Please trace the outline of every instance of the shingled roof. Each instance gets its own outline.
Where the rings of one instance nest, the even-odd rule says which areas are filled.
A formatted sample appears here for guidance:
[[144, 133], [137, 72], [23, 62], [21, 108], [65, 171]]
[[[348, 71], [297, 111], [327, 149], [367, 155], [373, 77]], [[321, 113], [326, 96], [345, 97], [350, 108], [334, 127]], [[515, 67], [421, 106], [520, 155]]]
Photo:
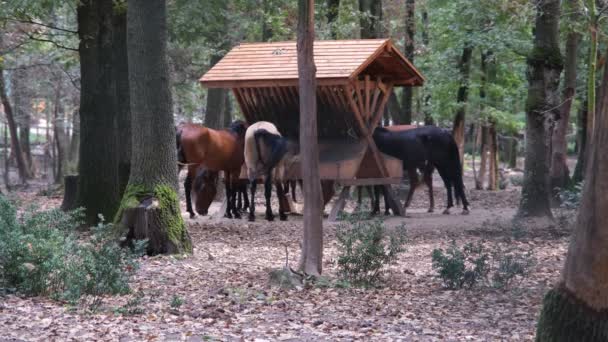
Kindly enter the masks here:
[[[424, 78], [416, 68], [399, 52], [390, 39], [366, 39], [362, 40], [316, 41], [314, 45], [315, 62], [317, 69], [317, 77], [319, 85], [344, 84], [357, 79], [361, 75], [365, 74], [380, 78], [397, 86], [418, 86], [423, 84]], [[235, 47], [200, 79], [203, 86], [225, 88], [280, 86], [290, 86], [297, 85], [298, 79], [297, 56], [297, 48], [295, 40], [285, 42], [261, 43], [244, 43]]]

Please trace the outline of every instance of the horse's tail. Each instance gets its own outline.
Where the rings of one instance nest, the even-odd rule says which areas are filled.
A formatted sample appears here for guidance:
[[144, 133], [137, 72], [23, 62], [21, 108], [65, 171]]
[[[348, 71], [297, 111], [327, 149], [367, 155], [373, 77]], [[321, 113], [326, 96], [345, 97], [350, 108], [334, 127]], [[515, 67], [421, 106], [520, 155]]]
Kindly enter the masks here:
[[449, 167], [452, 180], [452, 184], [454, 185], [454, 191], [456, 199], [461, 201], [465, 210], [468, 206], [468, 202], [465, 195], [463, 178], [462, 165], [460, 158], [460, 153], [457, 144], [452, 136], [448, 133], [449, 139]]
[[[287, 145], [285, 139], [279, 135], [274, 134], [269, 132], [265, 129], [257, 129], [254, 134], [254, 139], [257, 152], [258, 156], [258, 161], [261, 162], [264, 168], [265, 172], [267, 172], [274, 168], [281, 160], [284, 156], [287, 151]], [[270, 155], [266, 161], [264, 158], [265, 156], [262, 155], [260, 145], [260, 139], [266, 145], [270, 147]]]
[[181, 138], [182, 132], [180, 128], [181, 127], [176, 127], [176, 145], [178, 164], [178, 173], [183, 167], [183, 165], [187, 163], [187, 162], [183, 148], [181, 142]]

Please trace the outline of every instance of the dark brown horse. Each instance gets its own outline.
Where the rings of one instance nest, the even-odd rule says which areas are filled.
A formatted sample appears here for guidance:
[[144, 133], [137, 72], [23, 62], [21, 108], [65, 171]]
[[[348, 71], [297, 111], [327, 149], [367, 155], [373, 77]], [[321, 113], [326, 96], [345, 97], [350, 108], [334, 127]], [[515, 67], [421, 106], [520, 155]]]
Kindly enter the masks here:
[[[204, 216], [208, 213], [208, 210], [216, 195], [217, 184], [219, 179], [219, 172], [210, 170], [203, 167], [199, 167], [196, 172], [192, 185], [191, 196], [196, 212]], [[233, 179], [231, 183], [236, 191], [236, 210], [246, 210], [249, 206], [249, 201], [247, 191], [247, 187], [248, 181], [245, 179]]]
[[240, 214], [236, 207], [236, 186], [244, 160], [244, 137], [247, 126], [243, 121], [234, 121], [228, 129], [216, 130], [205, 127], [201, 125], [189, 123], [178, 126], [176, 138], [180, 170], [182, 166], [188, 166], [188, 174], [184, 183], [186, 195], [187, 207], [190, 217], [195, 217], [192, 209], [191, 198], [192, 183], [197, 173], [197, 169], [201, 169], [201, 186], [195, 188], [197, 192], [197, 198], [202, 201], [200, 206], [201, 210], [200, 214], [204, 215], [207, 210], [202, 210], [206, 201], [213, 192], [212, 188], [216, 182], [212, 173], [205, 174], [205, 170], [218, 172], [223, 171], [225, 175], [225, 180], [227, 203], [225, 217], [230, 218], [240, 218]]

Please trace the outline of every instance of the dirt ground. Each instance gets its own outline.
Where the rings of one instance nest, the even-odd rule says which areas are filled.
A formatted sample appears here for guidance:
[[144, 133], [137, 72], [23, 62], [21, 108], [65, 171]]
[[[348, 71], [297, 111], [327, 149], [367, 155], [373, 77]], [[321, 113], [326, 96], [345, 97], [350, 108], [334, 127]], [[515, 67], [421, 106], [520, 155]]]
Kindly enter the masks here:
[[[405, 224], [409, 240], [407, 250], [387, 271], [384, 287], [376, 289], [341, 288], [334, 287], [286, 290], [269, 287], [269, 270], [283, 267], [287, 259], [292, 268], [296, 266], [302, 232], [300, 215], [291, 215], [287, 222], [266, 222], [263, 218], [262, 194], [257, 194], [257, 222], [217, 218], [218, 203], [214, 203], [210, 217], [198, 217], [192, 220], [184, 213], [195, 248], [193, 255], [144, 258], [141, 267], [132, 283], [133, 295], [105, 298], [98, 312], [87, 312], [85, 306], [74, 308], [42, 298], [0, 297], [0, 341], [204, 341], [209, 340], [232, 341], [457, 341], [532, 340], [543, 294], [558, 278], [566, 253], [568, 237], [564, 229], [552, 226], [525, 226], [515, 239], [512, 220], [519, 200], [519, 188], [509, 184], [506, 190], [494, 192], [474, 190], [468, 174], [467, 191], [471, 204], [471, 215], [464, 216], [454, 209], [452, 215], [442, 215], [445, 193], [439, 180], [435, 180], [436, 212], [427, 214], [427, 194], [419, 189], [407, 218], [387, 217], [384, 224], [391, 227]], [[490, 287], [453, 291], [444, 289], [431, 265], [431, 250], [448, 246], [453, 239], [459, 244], [480, 241], [487, 245], [531, 251], [536, 260], [530, 276], [509, 290], [498, 290]], [[325, 222], [323, 273], [331, 282], [337, 278], [337, 243], [335, 237], [337, 224]], [[57, 206], [61, 199], [38, 196], [33, 193], [24, 195], [26, 200], [43, 207]], [[170, 305], [176, 297], [184, 301], [178, 309]], [[119, 313], [117, 308], [137, 308], [133, 312]], [[346, 211], [352, 211], [355, 203], [350, 202]]]

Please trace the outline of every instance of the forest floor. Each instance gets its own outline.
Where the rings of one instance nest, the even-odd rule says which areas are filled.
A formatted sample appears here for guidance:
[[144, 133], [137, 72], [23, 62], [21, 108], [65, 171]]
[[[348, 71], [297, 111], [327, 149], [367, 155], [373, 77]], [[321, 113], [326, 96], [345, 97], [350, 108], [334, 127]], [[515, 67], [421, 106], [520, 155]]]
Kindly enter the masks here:
[[[0, 298], [0, 341], [87, 341], [96, 340], [119, 341], [338, 341], [362, 340], [395, 341], [532, 340], [543, 295], [558, 279], [567, 249], [568, 229], [562, 226], [533, 224], [515, 227], [512, 222], [519, 201], [520, 189], [510, 184], [506, 191], [474, 191], [470, 177], [467, 184], [472, 214], [463, 217], [456, 209], [450, 216], [441, 214], [445, 194], [440, 181], [435, 183], [436, 213], [427, 213], [426, 191], [418, 191], [407, 218], [390, 217], [384, 221], [390, 228], [405, 223], [408, 239], [407, 249], [388, 270], [382, 287], [371, 289], [328, 287], [286, 290], [269, 286], [269, 271], [285, 266], [287, 250], [290, 265], [295, 268], [302, 234], [301, 216], [291, 215], [287, 222], [266, 222], [263, 218], [262, 196], [258, 193], [258, 219], [256, 223], [212, 217], [219, 204], [214, 204], [211, 217], [198, 217], [192, 220], [184, 213], [195, 248], [193, 255], [185, 257], [169, 256], [145, 257], [132, 283], [133, 294], [125, 296], [104, 298], [101, 307], [91, 313], [85, 305], [72, 307], [43, 298], [27, 298], [11, 295]], [[531, 253], [536, 260], [529, 275], [506, 291], [487, 286], [460, 290], [445, 290], [432, 267], [431, 255], [433, 248], [447, 248], [453, 240], [460, 246], [470, 242], [481, 242], [488, 250], [515, 249]], [[338, 277], [337, 268], [338, 244], [336, 238], [337, 224], [325, 222], [323, 274], [333, 284]], [[59, 205], [60, 199], [45, 197], [31, 191], [22, 194], [22, 202], [45, 208]]]

